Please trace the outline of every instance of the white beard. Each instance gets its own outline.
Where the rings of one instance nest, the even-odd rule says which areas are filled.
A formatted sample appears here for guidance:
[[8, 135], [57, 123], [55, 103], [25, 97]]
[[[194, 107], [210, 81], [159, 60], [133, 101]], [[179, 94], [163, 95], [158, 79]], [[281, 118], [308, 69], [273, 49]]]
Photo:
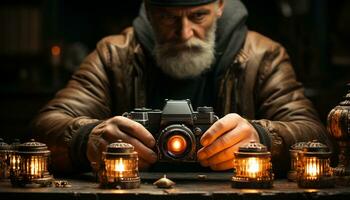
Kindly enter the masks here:
[[215, 59], [215, 55], [214, 55], [216, 23], [215, 22], [209, 30], [205, 40], [203, 41], [199, 39], [194, 37], [184, 43], [180, 44], [174, 43], [172, 42], [161, 44], [156, 43], [154, 51], [155, 58], [156, 62], [163, 72], [175, 78], [180, 79], [195, 77], [199, 75], [210, 68]]

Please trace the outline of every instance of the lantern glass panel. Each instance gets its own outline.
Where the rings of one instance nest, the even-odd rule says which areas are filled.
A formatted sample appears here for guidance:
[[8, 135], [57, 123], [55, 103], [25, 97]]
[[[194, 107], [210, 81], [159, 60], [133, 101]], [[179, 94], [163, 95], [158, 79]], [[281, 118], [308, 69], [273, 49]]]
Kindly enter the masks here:
[[261, 179], [264, 177], [270, 177], [270, 160], [268, 157], [266, 158], [251, 157], [253, 158], [239, 158], [235, 160], [235, 162], [236, 176], [239, 177], [253, 179]]
[[18, 186], [23, 187], [27, 185], [31, 185], [36, 186], [36, 185], [43, 186], [48, 186], [52, 184], [53, 178], [50, 174], [48, 170], [49, 156], [50, 152], [45, 144], [37, 142], [31, 139], [31, 141], [18, 145], [18, 149], [14, 153], [11, 159], [11, 182], [13, 186]]
[[330, 166], [330, 155], [331, 153], [326, 145], [320, 143], [316, 141], [312, 141], [301, 151], [300, 151], [298, 156], [300, 159], [298, 164], [299, 166], [297, 173], [297, 179], [299, 187], [308, 188], [319, 188], [334, 187], [334, 180], [332, 176], [332, 170]]
[[270, 152], [268, 152], [266, 147], [259, 143], [253, 141], [241, 147], [239, 147], [239, 151], [234, 153], [234, 163], [233, 161], [235, 171], [232, 179], [232, 187], [241, 188], [268, 188], [272, 187], [273, 177], [271, 162], [270, 163], [271, 156]]
[[10, 152], [0, 151], [0, 179], [5, 179], [9, 177], [10, 175], [10, 168], [9, 164], [10, 158]]
[[103, 153], [103, 162], [100, 167], [98, 174], [99, 174], [100, 184], [101, 188], [110, 188], [127, 189], [138, 188], [140, 185], [140, 179], [138, 169], [138, 155], [134, 148], [131, 144], [125, 143], [120, 140], [117, 142], [111, 144], [107, 146], [107, 151]]
[[18, 148], [20, 144], [19, 140], [18, 139], [14, 139], [16, 140], [11, 144], [12, 153], [11, 151], [10, 160], [10, 176], [13, 176], [19, 174], [20, 166], [20, 157], [18, 153]]
[[20, 167], [22, 175], [32, 178], [40, 178], [43, 176], [44, 172], [48, 171], [47, 166], [47, 162], [48, 160], [46, 156], [38, 155], [35, 155], [31, 156], [23, 156], [21, 161], [20, 163]]
[[137, 177], [138, 175], [137, 157], [132, 157], [130, 158], [108, 159], [105, 160], [106, 171], [108, 179], [112, 179], [126, 177]]
[[301, 178], [307, 180], [315, 180], [323, 176], [329, 176], [331, 171], [330, 162], [330, 160], [328, 159], [320, 159], [316, 157], [304, 157], [301, 161], [303, 166], [302, 169], [302, 171]]
[[14, 152], [11, 154], [10, 161], [11, 174], [18, 174], [20, 169], [20, 155], [19, 157], [18, 153]]

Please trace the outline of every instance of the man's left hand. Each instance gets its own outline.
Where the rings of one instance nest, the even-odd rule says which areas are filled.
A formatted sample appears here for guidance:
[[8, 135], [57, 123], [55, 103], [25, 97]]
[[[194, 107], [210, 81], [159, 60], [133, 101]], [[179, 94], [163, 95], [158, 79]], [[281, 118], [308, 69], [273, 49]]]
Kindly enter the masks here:
[[209, 167], [214, 170], [225, 170], [233, 168], [233, 164], [234, 152], [236, 152], [240, 146], [253, 140], [259, 142], [259, 137], [257, 132], [253, 126], [245, 119], [239, 115], [234, 113], [231, 113], [220, 119], [211, 126], [202, 136], [200, 141], [203, 146], [198, 152], [197, 155], [198, 159], [202, 166]]

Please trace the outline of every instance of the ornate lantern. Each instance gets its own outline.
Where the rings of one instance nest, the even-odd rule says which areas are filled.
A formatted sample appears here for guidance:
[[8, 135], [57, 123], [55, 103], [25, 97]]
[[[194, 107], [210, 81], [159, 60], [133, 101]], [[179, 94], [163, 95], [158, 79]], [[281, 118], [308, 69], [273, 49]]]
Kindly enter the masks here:
[[138, 155], [134, 148], [131, 144], [125, 143], [118, 139], [118, 142], [110, 144], [107, 148], [107, 152], [103, 152], [102, 159], [103, 161], [99, 171], [100, 185], [101, 187], [106, 188], [129, 189], [138, 188], [140, 185], [140, 179], [138, 169]]
[[45, 144], [37, 142], [36, 143], [33, 139], [28, 142], [22, 144], [18, 146], [18, 150], [16, 154], [18, 160], [15, 162], [19, 161], [18, 170], [14, 170], [11, 176], [11, 182], [13, 186], [19, 186], [23, 187], [28, 184], [42, 186], [48, 186], [52, 184], [53, 178], [48, 172], [48, 168], [49, 158], [50, 152]]
[[330, 133], [337, 142], [339, 147], [339, 156], [338, 154], [339, 161], [338, 166], [334, 170], [334, 174], [338, 176], [350, 176], [350, 83], [346, 85], [349, 87], [348, 93], [345, 97], [344, 101], [340, 102], [340, 104], [334, 108], [329, 112], [327, 123], [327, 128]]
[[305, 148], [307, 144], [306, 142], [300, 142], [291, 146], [290, 152], [291, 160], [291, 168], [287, 175], [287, 177], [289, 181], [296, 181], [297, 179], [297, 173], [299, 166], [298, 164], [300, 159], [299, 156], [299, 152], [303, 150], [304, 146]]
[[304, 147], [302, 151], [299, 151], [299, 166], [297, 174], [297, 178], [298, 186], [304, 188], [325, 188], [334, 186], [334, 180], [332, 176], [332, 169], [330, 166], [330, 157], [331, 153], [327, 146], [314, 140], [314, 141], [310, 142]]
[[273, 179], [272, 166], [270, 161], [271, 159], [271, 153], [267, 151], [267, 147], [263, 145], [252, 140], [251, 142], [243, 146], [239, 147], [239, 151], [234, 153], [235, 156], [234, 161], [234, 170], [235, 168], [234, 174], [232, 178], [232, 187], [239, 188], [268, 188], [272, 187], [273, 183]]
[[4, 179], [9, 178], [10, 174], [10, 157], [12, 152], [11, 147], [11, 146], [4, 142], [2, 138], [0, 138], [0, 179]]

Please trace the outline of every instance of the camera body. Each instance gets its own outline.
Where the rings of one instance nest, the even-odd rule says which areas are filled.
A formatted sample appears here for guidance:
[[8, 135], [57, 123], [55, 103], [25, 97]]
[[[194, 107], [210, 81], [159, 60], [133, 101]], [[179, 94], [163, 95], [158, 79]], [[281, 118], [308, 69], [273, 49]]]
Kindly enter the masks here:
[[197, 152], [201, 146], [200, 143], [200, 139], [202, 135], [218, 118], [214, 113], [212, 107], [198, 107], [196, 112], [193, 109], [190, 100], [165, 100], [165, 105], [162, 110], [155, 109], [155, 110], [144, 108], [137, 108], [125, 115], [127, 117], [143, 125], [155, 138], [158, 157], [160, 162], [197, 162]]

